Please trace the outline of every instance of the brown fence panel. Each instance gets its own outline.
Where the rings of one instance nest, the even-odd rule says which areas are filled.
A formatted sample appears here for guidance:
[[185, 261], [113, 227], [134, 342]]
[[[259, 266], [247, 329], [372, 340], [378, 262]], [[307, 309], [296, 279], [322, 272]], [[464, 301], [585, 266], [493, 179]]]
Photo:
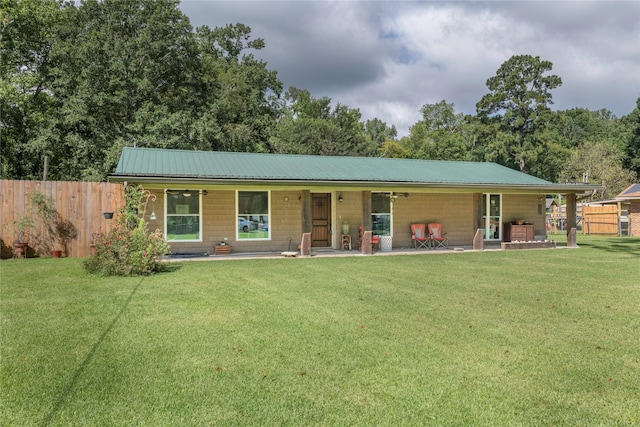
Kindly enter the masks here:
[[[72, 224], [76, 232], [76, 237], [69, 242], [69, 257], [84, 257], [89, 255], [91, 240], [94, 233], [104, 233], [110, 229], [112, 220], [105, 219], [103, 212], [116, 212], [124, 206], [124, 187], [120, 184], [100, 182], [40, 181], [22, 181], [0, 180], [0, 205], [2, 209], [0, 213], [0, 235], [6, 245], [11, 245], [17, 236], [11, 225], [13, 221], [23, 215], [29, 215], [37, 220], [37, 215], [33, 212], [31, 204], [31, 193], [38, 192], [52, 197], [59, 218]], [[34, 229], [34, 234], [40, 233], [43, 225], [36, 222]]]
[[583, 213], [583, 234], [619, 235], [619, 217], [617, 205], [606, 205], [602, 206], [583, 206], [582, 215]]

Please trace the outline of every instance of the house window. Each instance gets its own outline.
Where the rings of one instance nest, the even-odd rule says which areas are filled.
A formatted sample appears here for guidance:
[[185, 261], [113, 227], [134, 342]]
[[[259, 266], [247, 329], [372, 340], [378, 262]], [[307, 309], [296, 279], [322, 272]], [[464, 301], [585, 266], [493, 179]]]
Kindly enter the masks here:
[[165, 204], [166, 208], [165, 215], [165, 234], [167, 241], [202, 241], [201, 200], [201, 195], [197, 193], [179, 193], [175, 194], [165, 193]]
[[502, 208], [501, 201], [502, 199], [500, 194], [483, 194], [483, 202], [482, 211], [484, 238], [486, 240], [502, 240], [502, 229], [501, 225], [502, 221]]
[[266, 240], [270, 239], [270, 207], [269, 203], [271, 194], [267, 191], [237, 191], [237, 240]]
[[392, 218], [391, 199], [387, 193], [371, 192], [372, 226], [372, 234], [380, 236], [392, 236]]

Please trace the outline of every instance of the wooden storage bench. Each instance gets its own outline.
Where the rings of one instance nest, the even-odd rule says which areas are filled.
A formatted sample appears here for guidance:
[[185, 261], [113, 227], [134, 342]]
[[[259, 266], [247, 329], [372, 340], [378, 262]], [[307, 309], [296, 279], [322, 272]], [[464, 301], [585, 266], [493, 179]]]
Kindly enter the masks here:
[[503, 241], [506, 242], [512, 242], [516, 241], [521, 242], [525, 242], [534, 241], [535, 237], [535, 229], [534, 225], [518, 225], [510, 223], [504, 223], [503, 232], [504, 236]]
[[231, 252], [231, 246], [229, 245], [215, 245], [215, 255], [229, 255]]

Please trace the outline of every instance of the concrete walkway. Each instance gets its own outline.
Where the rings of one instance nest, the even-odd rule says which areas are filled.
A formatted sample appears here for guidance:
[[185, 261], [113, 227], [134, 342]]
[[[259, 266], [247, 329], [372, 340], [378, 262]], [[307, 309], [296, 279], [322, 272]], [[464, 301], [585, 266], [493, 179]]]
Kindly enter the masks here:
[[163, 258], [163, 261], [171, 262], [194, 261], [219, 261], [236, 260], [259, 259], [296, 259], [330, 257], [357, 257], [407, 255], [428, 255], [491, 251], [502, 250], [499, 245], [486, 246], [483, 251], [473, 250], [471, 246], [451, 247], [447, 249], [425, 249], [403, 248], [395, 248], [391, 251], [375, 251], [369, 255], [364, 255], [358, 250], [345, 251], [336, 249], [326, 248], [312, 248], [311, 256], [301, 256], [298, 251], [297, 257], [286, 257], [280, 252], [249, 252], [233, 253], [226, 255], [215, 255], [181, 254], [169, 255]]

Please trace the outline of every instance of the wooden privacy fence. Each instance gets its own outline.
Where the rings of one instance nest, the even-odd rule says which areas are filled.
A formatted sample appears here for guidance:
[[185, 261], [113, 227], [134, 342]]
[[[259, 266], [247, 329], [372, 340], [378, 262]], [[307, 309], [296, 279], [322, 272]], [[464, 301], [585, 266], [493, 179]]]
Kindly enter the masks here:
[[10, 246], [17, 237], [13, 222], [23, 216], [28, 215], [36, 220], [31, 233], [36, 235], [43, 227], [33, 209], [32, 194], [37, 192], [52, 198], [58, 219], [64, 221], [73, 228], [75, 237], [69, 241], [67, 256], [76, 257], [84, 257], [89, 255], [91, 251], [90, 246], [93, 234], [108, 232], [111, 226], [111, 220], [105, 218], [104, 212], [115, 212], [124, 207], [124, 188], [122, 184], [99, 182], [39, 181], [26, 181], [0, 180], [0, 204], [2, 208], [0, 212], [0, 235], [5, 245]]
[[619, 235], [619, 214], [617, 205], [604, 205], [602, 206], [583, 206], [582, 210], [583, 220], [583, 233], [589, 235], [593, 234], [612, 235]]

